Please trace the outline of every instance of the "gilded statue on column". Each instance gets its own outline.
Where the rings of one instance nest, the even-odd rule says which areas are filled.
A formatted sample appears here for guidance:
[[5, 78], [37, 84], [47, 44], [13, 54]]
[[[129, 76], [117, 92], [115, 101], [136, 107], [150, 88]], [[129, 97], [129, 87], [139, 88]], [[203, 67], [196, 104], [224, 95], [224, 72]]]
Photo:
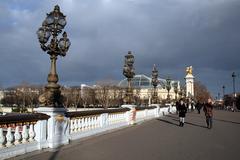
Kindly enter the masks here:
[[186, 68], [186, 75], [192, 75], [192, 70], [193, 70], [192, 66], [190, 66]]

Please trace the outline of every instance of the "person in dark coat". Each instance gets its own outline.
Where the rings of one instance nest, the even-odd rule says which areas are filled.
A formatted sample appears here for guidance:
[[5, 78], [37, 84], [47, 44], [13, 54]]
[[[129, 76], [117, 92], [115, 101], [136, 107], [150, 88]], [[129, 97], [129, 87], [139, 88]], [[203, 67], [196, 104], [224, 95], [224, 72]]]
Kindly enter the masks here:
[[180, 99], [180, 101], [178, 105], [179, 117], [179, 122], [180, 122], [179, 126], [183, 127], [184, 125], [184, 119], [186, 115], [187, 109], [185, 104], [184, 103], [183, 99]]
[[206, 118], [207, 128], [211, 129], [212, 127], [212, 122], [213, 124], [212, 120], [213, 114], [213, 108], [212, 101], [209, 97], [208, 101], [204, 106], [203, 110], [205, 113]]
[[198, 112], [199, 115], [200, 113], [202, 104], [198, 101], [196, 104], [196, 108]]

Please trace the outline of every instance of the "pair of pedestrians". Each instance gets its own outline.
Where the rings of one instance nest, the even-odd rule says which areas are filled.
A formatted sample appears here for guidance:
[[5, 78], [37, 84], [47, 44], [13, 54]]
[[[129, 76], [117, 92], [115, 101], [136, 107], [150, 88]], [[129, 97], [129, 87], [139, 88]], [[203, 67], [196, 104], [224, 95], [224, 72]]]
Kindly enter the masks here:
[[[212, 113], [213, 107], [212, 102], [210, 98], [208, 99], [208, 103], [205, 104], [203, 110], [205, 113], [206, 120], [207, 126], [207, 128], [211, 129], [212, 127], [212, 123], [213, 111]], [[179, 115], [179, 126], [183, 127], [185, 122], [186, 112], [187, 114], [187, 108], [183, 100], [184, 99], [180, 99], [180, 101], [177, 106], [176, 105]]]

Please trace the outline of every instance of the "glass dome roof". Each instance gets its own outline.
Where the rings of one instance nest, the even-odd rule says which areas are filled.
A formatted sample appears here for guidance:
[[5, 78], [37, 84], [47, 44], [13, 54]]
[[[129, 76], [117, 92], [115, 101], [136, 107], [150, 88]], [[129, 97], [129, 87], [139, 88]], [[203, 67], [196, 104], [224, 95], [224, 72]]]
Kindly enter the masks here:
[[[145, 75], [135, 75], [133, 79], [132, 80], [132, 85], [133, 87], [146, 88], [150, 88], [152, 87], [151, 82], [151, 78]], [[159, 82], [158, 86], [156, 87], [160, 88], [164, 88], [166, 83], [166, 80], [164, 79], [158, 78]], [[125, 79], [119, 82], [119, 86], [123, 87], [127, 87], [127, 78], [125, 78]]]

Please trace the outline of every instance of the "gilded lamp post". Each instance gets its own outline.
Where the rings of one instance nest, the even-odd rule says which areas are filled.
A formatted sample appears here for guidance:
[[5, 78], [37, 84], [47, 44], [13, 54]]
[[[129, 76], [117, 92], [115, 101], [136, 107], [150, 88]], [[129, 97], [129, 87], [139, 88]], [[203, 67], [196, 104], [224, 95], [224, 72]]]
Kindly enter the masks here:
[[232, 110], [235, 111], [236, 105], [236, 97], [235, 84], [235, 80], [236, 76], [235, 72], [232, 73], [233, 85], [233, 106]]
[[153, 104], [157, 104], [158, 102], [158, 101], [157, 86], [159, 81], [158, 80], [158, 71], [155, 64], [154, 64], [152, 72], [152, 78], [151, 83], [153, 86], [153, 91], [152, 102]]
[[38, 29], [37, 34], [40, 45], [43, 51], [50, 55], [51, 65], [50, 74], [49, 72], [48, 77], [47, 79], [48, 83], [45, 87], [45, 91], [44, 92], [39, 98], [40, 106], [55, 107], [59, 107], [57, 108], [63, 107], [63, 96], [61, 95], [60, 86], [61, 85], [57, 84], [58, 80], [58, 75], [56, 71], [56, 61], [58, 56], [65, 56], [71, 44], [66, 32], [63, 32], [62, 36], [59, 40], [58, 36], [63, 30], [66, 24], [66, 16], [60, 11], [60, 7], [56, 4], [53, 11], [48, 14], [47, 15], [46, 19], [43, 21], [42, 26]]
[[166, 80], [166, 88], [168, 92], [167, 97], [167, 101], [170, 102], [170, 97], [169, 93], [171, 89], [171, 79], [168, 77]]
[[126, 93], [124, 100], [124, 103], [127, 104], [132, 104], [134, 102], [133, 99], [133, 92], [131, 84], [132, 78], [133, 78], [135, 74], [133, 65], [134, 63], [134, 57], [131, 52], [130, 50], [126, 56], [125, 54], [125, 61], [123, 69], [123, 75], [127, 78], [128, 84], [127, 90]]

